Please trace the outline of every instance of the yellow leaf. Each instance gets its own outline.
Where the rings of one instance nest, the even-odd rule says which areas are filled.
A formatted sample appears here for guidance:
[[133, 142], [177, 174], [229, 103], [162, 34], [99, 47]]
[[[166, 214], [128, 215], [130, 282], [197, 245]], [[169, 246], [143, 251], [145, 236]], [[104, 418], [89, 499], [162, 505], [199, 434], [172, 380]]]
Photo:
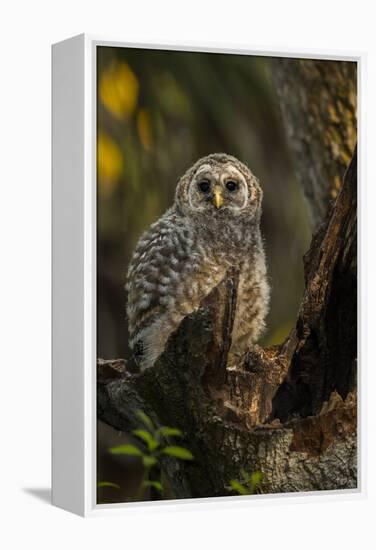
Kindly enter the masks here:
[[97, 149], [97, 159], [98, 181], [99, 192], [104, 196], [110, 196], [112, 193], [123, 171], [123, 157], [119, 147], [107, 134], [102, 131], [98, 134]]
[[150, 116], [148, 112], [144, 109], [140, 109], [138, 113], [137, 120], [137, 127], [139, 138], [145, 150], [150, 151], [152, 147], [152, 136], [151, 129]]
[[99, 84], [99, 95], [103, 104], [112, 115], [120, 120], [127, 119], [133, 113], [137, 105], [139, 89], [139, 83], [137, 77], [127, 63], [114, 62], [102, 73]]

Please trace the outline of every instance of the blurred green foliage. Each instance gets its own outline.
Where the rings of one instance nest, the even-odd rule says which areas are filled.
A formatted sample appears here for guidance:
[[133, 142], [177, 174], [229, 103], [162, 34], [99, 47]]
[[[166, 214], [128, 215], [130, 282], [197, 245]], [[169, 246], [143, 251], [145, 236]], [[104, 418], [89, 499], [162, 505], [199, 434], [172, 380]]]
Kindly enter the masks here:
[[[180, 460], [193, 460], [193, 455], [189, 450], [183, 447], [175, 445], [170, 445], [169, 441], [171, 437], [182, 437], [183, 435], [179, 429], [165, 426], [160, 427], [156, 427], [150, 418], [142, 411], [137, 411], [137, 415], [143, 425], [132, 432], [134, 436], [140, 440], [140, 446], [129, 444], [123, 444], [110, 448], [110, 452], [114, 455], [123, 455], [137, 457], [142, 461], [143, 469], [143, 474], [137, 491], [132, 500], [143, 500], [146, 489], [154, 490], [163, 495], [164, 491], [164, 487], [162, 481], [162, 466], [161, 461], [164, 455]], [[107, 487], [120, 488], [118, 484], [106, 481], [97, 483], [97, 488]]]
[[257, 471], [251, 474], [249, 474], [243, 470], [241, 470], [241, 480], [231, 480], [230, 485], [234, 492], [240, 495], [249, 495], [254, 494], [261, 491], [262, 477], [261, 472]]
[[271, 60], [265, 57], [98, 47], [98, 99], [97, 108], [98, 209], [97, 277], [98, 297], [98, 356], [107, 357], [128, 356], [124, 284], [130, 256], [141, 233], [171, 205], [177, 180], [187, 168], [201, 156], [220, 151], [235, 155], [248, 164], [261, 181], [264, 191], [264, 211], [262, 223], [272, 288], [271, 310], [263, 343], [272, 344], [283, 340], [293, 325], [303, 287], [302, 256], [307, 247], [310, 234], [305, 206], [300, 189], [294, 179], [279, 110], [270, 76]]
[[97, 485], [98, 488], [108, 487], [116, 489], [120, 489], [120, 487], [118, 484], [111, 482], [105, 481], [101, 481], [103, 482], [98, 482]]

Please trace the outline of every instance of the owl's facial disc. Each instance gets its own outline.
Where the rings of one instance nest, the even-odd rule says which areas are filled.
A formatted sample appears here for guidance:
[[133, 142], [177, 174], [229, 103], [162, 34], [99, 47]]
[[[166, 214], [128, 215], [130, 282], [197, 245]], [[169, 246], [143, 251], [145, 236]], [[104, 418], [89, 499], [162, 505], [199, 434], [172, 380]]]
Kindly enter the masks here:
[[200, 166], [193, 178], [190, 185], [189, 192], [189, 203], [192, 210], [203, 212], [204, 211], [212, 211], [213, 213], [224, 210], [230, 210], [238, 212], [244, 209], [248, 203], [248, 186], [245, 177], [236, 167], [229, 163], [229, 164], [214, 166], [207, 164]]

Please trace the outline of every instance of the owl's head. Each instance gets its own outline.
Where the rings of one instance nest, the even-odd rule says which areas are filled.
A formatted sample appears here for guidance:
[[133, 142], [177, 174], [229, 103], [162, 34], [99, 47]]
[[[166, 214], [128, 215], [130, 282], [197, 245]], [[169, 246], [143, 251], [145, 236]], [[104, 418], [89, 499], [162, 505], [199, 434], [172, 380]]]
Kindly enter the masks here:
[[242, 214], [253, 217], [259, 217], [261, 209], [262, 191], [258, 181], [247, 166], [234, 157], [223, 153], [215, 153], [200, 159], [183, 175], [177, 186], [175, 201], [179, 208], [187, 215], [200, 213], [214, 217], [237, 217]]

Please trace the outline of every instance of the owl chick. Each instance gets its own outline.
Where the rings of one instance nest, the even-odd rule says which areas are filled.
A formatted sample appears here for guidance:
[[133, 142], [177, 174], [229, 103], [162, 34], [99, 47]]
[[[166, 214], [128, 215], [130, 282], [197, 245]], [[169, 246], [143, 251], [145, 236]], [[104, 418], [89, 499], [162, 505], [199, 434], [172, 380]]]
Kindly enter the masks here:
[[217, 153], [201, 158], [182, 176], [178, 183], [173, 206], [141, 236], [133, 255], [127, 277], [128, 304], [127, 309], [131, 347], [142, 369], [150, 368], [163, 351], [170, 334], [177, 329], [183, 318], [198, 309], [203, 299], [223, 280], [230, 269], [236, 268], [240, 273], [236, 308], [230, 353], [240, 354], [261, 335], [268, 310], [269, 294], [264, 251], [260, 230], [262, 191], [258, 181], [248, 168], [236, 158], [223, 153]]

